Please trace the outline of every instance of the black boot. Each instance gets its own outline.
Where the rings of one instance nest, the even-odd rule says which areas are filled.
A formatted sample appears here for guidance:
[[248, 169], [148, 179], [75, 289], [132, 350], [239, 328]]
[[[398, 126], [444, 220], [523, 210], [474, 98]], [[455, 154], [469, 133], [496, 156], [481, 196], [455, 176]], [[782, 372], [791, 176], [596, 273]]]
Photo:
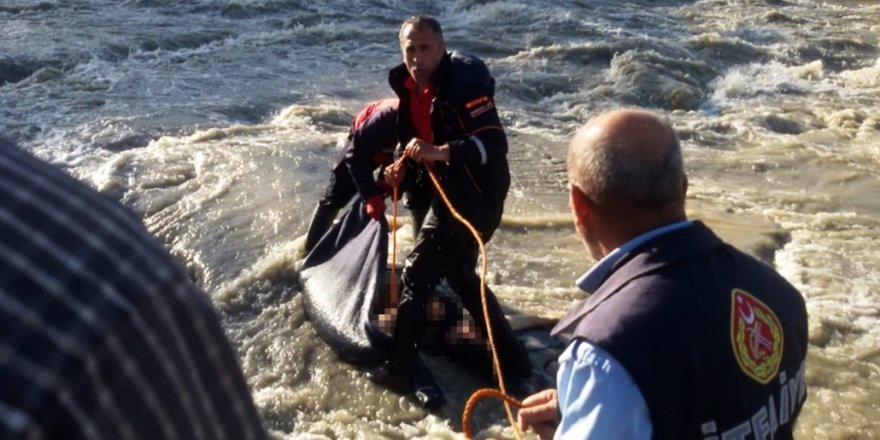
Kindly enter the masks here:
[[436, 410], [444, 404], [445, 400], [442, 392], [427, 369], [421, 362], [417, 362], [414, 371], [410, 374], [396, 372], [387, 363], [373, 367], [367, 370], [365, 375], [372, 382], [399, 394], [410, 396], [426, 409], [431, 410]]

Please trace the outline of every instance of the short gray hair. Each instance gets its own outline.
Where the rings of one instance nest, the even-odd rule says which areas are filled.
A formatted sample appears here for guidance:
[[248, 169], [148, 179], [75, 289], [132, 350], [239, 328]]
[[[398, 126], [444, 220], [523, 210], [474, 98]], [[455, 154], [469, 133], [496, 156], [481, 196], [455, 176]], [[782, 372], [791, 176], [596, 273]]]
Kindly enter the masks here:
[[567, 166], [569, 181], [588, 197], [600, 206], [628, 211], [633, 210], [657, 209], [684, 198], [682, 183], [684, 178], [684, 167], [680, 143], [673, 130], [669, 127], [670, 138], [665, 153], [658, 160], [648, 160], [634, 156], [624, 148], [618, 148], [614, 139], [605, 139], [597, 144], [576, 146], [574, 140], [568, 151]]
[[433, 32], [439, 41], [443, 42], [444, 40], [442, 29], [440, 24], [436, 19], [420, 15], [415, 15], [405, 20], [402, 24], [399, 30], [399, 39], [403, 38], [403, 31], [409, 24], [414, 28], [420, 28], [425, 26], [433, 31]]

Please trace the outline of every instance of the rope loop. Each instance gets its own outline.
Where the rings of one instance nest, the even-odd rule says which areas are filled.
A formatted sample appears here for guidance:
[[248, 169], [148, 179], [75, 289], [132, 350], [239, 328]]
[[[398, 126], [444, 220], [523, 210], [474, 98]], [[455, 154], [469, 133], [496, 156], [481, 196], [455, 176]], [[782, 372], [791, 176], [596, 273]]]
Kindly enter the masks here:
[[[497, 389], [491, 388], [482, 388], [474, 392], [469, 398], [464, 408], [462, 418], [462, 427], [466, 438], [473, 439], [473, 434], [470, 429], [472, 413], [478, 401], [488, 397], [491, 397], [502, 400], [506, 405], [508, 404], [516, 406], [518, 408], [523, 405], [520, 401], [504, 393]], [[513, 422], [511, 422], [517, 435], [517, 438], [521, 438], [521, 434], [518, 429], [518, 426]]]

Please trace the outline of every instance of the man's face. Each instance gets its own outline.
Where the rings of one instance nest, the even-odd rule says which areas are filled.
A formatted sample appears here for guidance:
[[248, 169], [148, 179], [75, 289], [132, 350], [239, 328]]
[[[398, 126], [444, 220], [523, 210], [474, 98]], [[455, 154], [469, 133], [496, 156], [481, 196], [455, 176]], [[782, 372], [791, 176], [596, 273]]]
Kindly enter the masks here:
[[403, 59], [408, 71], [417, 84], [426, 84], [431, 81], [445, 53], [445, 44], [439, 40], [432, 30], [427, 26], [415, 27], [407, 24], [401, 33], [400, 42]]

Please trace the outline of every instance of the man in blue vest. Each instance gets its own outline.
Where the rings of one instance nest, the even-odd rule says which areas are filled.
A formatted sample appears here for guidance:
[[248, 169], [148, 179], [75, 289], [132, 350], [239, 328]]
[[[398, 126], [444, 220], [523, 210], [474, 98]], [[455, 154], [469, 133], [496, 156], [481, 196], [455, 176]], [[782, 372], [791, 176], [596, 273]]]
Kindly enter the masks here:
[[808, 331], [805, 305], [801, 294], [770, 267], [724, 243], [701, 222], [687, 220], [684, 207], [687, 185], [679, 142], [671, 127], [651, 114], [636, 110], [622, 110], [603, 114], [588, 122], [575, 136], [568, 151], [569, 200], [577, 231], [597, 264], [577, 282], [591, 296], [576, 305], [554, 328], [554, 334], [570, 334], [572, 341], [560, 358], [557, 387], [526, 398], [517, 418], [521, 428], [532, 427], [542, 438], [613, 439], [792, 439], [793, 426], [806, 397], [804, 373]]

